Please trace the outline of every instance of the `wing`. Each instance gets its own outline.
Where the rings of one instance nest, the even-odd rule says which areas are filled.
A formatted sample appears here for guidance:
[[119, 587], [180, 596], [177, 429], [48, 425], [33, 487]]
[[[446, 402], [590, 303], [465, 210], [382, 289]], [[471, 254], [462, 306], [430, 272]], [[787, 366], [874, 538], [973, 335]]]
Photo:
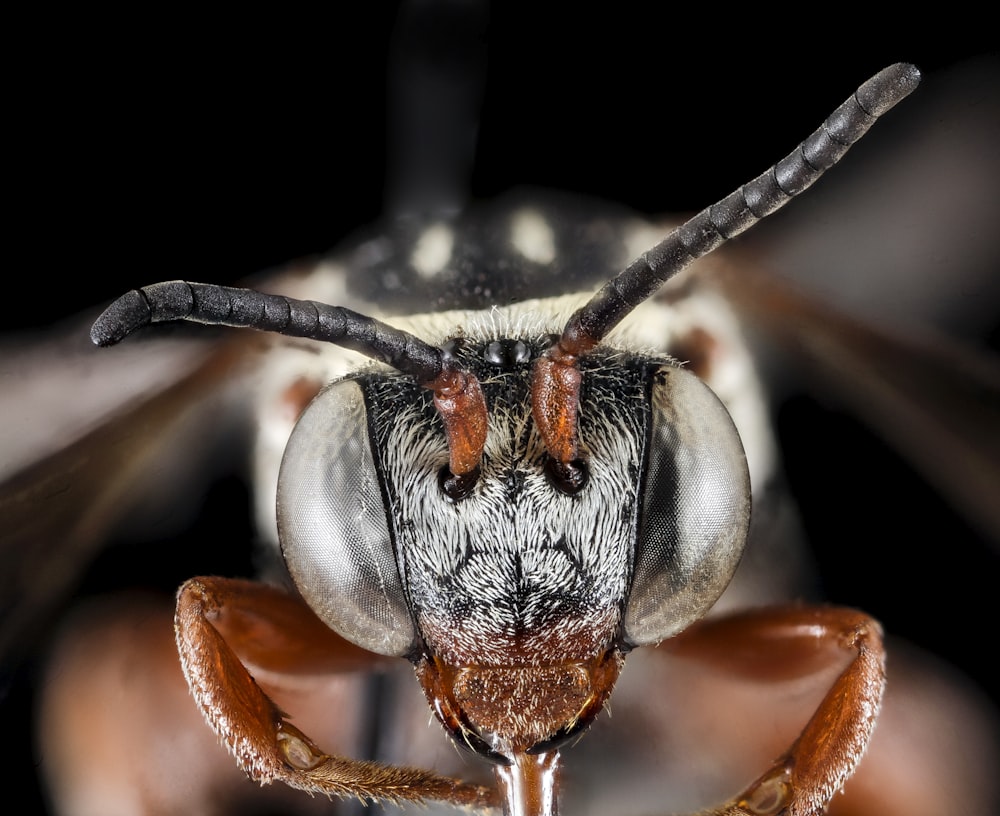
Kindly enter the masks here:
[[[993, 225], [1000, 210], [1000, 157], [993, 146], [1000, 135], [996, 88], [1000, 85], [1000, 64], [989, 60], [969, 63], [928, 80], [926, 100], [888, 123], [889, 129], [863, 148], [855, 173], [847, 172], [794, 213], [768, 225], [745, 243], [747, 268], [768, 273], [769, 280], [726, 273], [726, 288], [742, 307], [771, 363], [784, 460], [828, 594], [871, 611], [888, 627], [961, 666], [988, 689], [988, 669], [978, 652], [955, 643], [947, 622], [988, 620], [990, 586], [1000, 570], [997, 527], [998, 371], [995, 342], [1000, 285], [996, 272], [1000, 248]], [[908, 591], [893, 590], [902, 576]]]
[[77, 587], [85, 570], [110, 542], [127, 539], [156, 548], [189, 523], [208, 485], [239, 466], [239, 440], [247, 434], [248, 418], [240, 406], [251, 381], [243, 361], [253, 345], [199, 340], [155, 340], [114, 356], [94, 355], [81, 331], [70, 331], [34, 340], [6, 338], [3, 359], [3, 473], [0, 482], [0, 518], [5, 533], [0, 548], [0, 598], [2, 602], [0, 660], [7, 671], [28, 654], [61, 603]]

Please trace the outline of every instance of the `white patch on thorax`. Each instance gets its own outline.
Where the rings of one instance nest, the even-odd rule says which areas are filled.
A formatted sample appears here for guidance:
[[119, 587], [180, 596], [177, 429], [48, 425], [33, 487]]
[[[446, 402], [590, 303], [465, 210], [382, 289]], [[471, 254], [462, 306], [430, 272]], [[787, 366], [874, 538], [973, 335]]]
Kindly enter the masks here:
[[551, 263], [555, 259], [556, 253], [554, 235], [551, 227], [542, 214], [532, 209], [521, 209], [514, 213], [511, 220], [511, 228], [510, 241], [513, 248], [530, 261], [544, 265]]
[[452, 228], [447, 224], [439, 222], [426, 228], [417, 241], [411, 254], [410, 261], [413, 268], [423, 279], [430, 279], [436, 276], [446, 269], [452, 255], [455, 237]]

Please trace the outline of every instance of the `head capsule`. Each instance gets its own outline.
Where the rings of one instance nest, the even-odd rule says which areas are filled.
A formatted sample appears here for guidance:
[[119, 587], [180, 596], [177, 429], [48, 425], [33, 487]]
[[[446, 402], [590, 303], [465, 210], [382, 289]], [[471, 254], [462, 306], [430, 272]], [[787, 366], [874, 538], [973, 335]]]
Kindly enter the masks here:
[[624, 650], [671, 636], [705, 613], [728, 583], [739, 560], [749, 523], [749, 479], [738, 435], [724, 407], [698, 378], [663, 359], [598, 351], [581, 360], [580, 440], [587, 480], [580, 490], [568, 493], [552, 476], [549, 453], [532, 419], [533, 363], [545, 352], [549, 338], [491, 338], [457, 344], [456, 360], [482, 383], [489, 423], [478, 479], [458, 501], [442, 487], [450, 453], [430, 394], [400, 374], [375, 371], [341, 380], [319, 395], [303, 415], [289, 442], [279, 480], [279, 524], [284, 557], [303, 597], [331, 628], [366, 649], [413, 659], [433, 708], [458, 741], [493, 759], [565, 740], [589, 724], [614, 685]]

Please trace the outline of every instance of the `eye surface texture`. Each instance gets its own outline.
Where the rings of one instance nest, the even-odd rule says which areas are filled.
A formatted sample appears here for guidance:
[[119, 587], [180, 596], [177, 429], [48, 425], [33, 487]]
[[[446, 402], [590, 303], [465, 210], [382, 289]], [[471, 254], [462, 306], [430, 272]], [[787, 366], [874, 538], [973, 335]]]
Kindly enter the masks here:
[[650, 396], [652, 416], [646, 460], [640, 523], [636, 541], [633, 579], [623, 623], [624, 640], [632, 646], [653, 644], [674, 635], [702, 616], [716, 601], [730, 581], [739, 562], [747, 536], [750, 517], [750, 480], [742, 444], [729, 414], [713, 392], [694, 375], [682, 369], [665, 366], [654, 373]]
[[416, 636], [402, 587], [388, 527], [383, 495], [371, 449], [366, 406], [360, 383], [346, 378], [322, 392], [304, 412], [289, 440], [280, 471], [278, 490], [278, 525], [283, 556], [300, 593], [319, 618], [344, 638], [370, 651], [389, 656], [403, 656], [413, 648]]

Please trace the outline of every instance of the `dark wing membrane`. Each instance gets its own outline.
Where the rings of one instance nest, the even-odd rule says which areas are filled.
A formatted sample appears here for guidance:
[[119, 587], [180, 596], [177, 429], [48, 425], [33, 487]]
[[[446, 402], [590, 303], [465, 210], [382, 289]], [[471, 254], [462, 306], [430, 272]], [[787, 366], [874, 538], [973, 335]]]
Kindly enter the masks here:
[[850, 163], [823, 178], [823, 184], [777, 217], [768, 220], [751, 236], [770, 270], [812, 291], [820, 300], [880, 324], [929, 325], [978, 344], [996, 329], [1000, 302], [1000, 235], [997, 231], [1000, 198], [1000, 61], [996, 57], [971, 59], [946, 71], [928, 72], [918, 94], [886, 116], [851, 155]]
[[238, 448], [232, 443], [247, 427], [242, 396], [251, 382], [241, 361], [253, 345], [224, 343], [205, 337], [191, 342], [156, 340], [109, 352], [89, 345], [83, 325], [36, 340], [6, 338], [2, 360], [4, 434], [0, 453], [3, 469], [0, 487], [0, 659], [6, 675], [38, 640], [41, 629], [77, 584], [85, 568], [110, 541], [127, 537], [141, 542], [166, 536], [186, 523], [212, 478], [235, 465]]
[[761, 275], [751, 264], [719, 276], [719, 282], [758, 335], [766, 335], [812, 385], [821, 388], [827, 399], [852, 411], [900, 452], [932, 485], [942, 492], [985, 536], [1000, 545], [1000, 359], [932, 330], [903, 334], [883, 330], [850, 317], [812, 299], [773, 276]]
[[[925, 780], [920, 812], [935, 813], [949, 807], [991, 813], [998, 794], [993, 772], [1000, 744], [996, 704], [977, 684], [989, 689], [992, 659], [955, 632], [985, 632], [995, 614], [995, 585], [1000, 566], [1000, 362], [995, 356], [933, 330], [896, 332], [856, 319], [812, 298], [760, 266], [761, 258], [734, 252], [701, 280], [719, 286], [742, 318], [747, 336], [774, 383], [775, 419], [787, 479], [827, 599], [871, 611], [888, 634], [888, 697], [868, 758], [847, 787], [854, 807], [867, 798], [873, 812], [882, 812], [897, 775]], [[705, 693], [679, 705], [703, 728], [719, 711], [712, 706], [740, 699], [739, 679], [724, 678], [735, 686], [712, 694], [706, 689], [723, 678], [713, 675], [681, 684]], [[685, 726], [645, 704], [640, 715], [649, 730], [677, 737]], [[647, 773], [683, 764], [665, 743]], [[769, 709], [785, 715], [794, 707], [787, 701], [779, 704], [752, 703], [739, 706], [739, 713]], [[724, 764], [733, 743], [747, 747], [741, 737], [729, 737], [712, 757]], [[619, 697], [615, 723], [633, 715]], [[735, 711], [721, 716], [727, 728], [740, 720]], [[635, 662], [644, 670], [668, 671], [667, 666]], [[771, 732], [773, 719], [765, 729], [743, 728], [740, 734]], [[631, 767], [641, 767], [651, 753], [645, 748]], [[658, 677], [649, 686], [665, 690], [671, 681]], [[705, 745], [704, 730], [691, 744]]]
[[819, 195], [802, 197], [800, 206], [761, 228], [747, 245], [757, 254], [745, 259], [747, 268], [777, 273], [769, 278], [735, 274], [724, 277], [724, 289], [737, 300], [760, 334], [768, 335], [798, 363], [798, 372], [822, 387], [827, 399], [849, 409], [892, 445], [994, 545], [1000, 543], [1000, 361], [983, 346], [995, 345], [1000, 299], [998, 216], [1000, 212], [1000, 108], [996, 91], [1000, 78], [1000, 62], [985, 57], [929, 77], [921, 91], [927, 102], [899, 109], [887, 125], [852, 156], [852, 172], [830, 175]]

